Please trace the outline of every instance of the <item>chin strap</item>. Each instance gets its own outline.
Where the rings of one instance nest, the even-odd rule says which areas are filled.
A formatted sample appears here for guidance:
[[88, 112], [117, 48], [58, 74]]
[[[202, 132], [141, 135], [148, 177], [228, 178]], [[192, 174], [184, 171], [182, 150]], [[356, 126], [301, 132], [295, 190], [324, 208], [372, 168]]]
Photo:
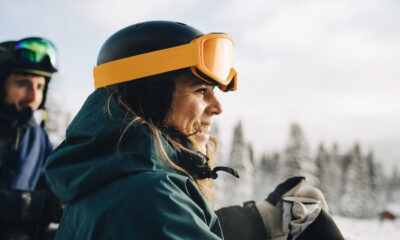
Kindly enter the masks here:
[[217, 172], [222, 171], [229, 173], [237, 178], [239, 178], [237, 171], [232, 168], [224, 166], [219, 166], [211, 169], [208, 163], [209, 159], [208, 157], [200, 152], [191, 151], [191, 150], [183, 148], [177, 148], [177, 152], [180, 164], [180, 165], [192, 175], [194, 179], [204, 179], [208, 178], [217, 179], [218, 175]]

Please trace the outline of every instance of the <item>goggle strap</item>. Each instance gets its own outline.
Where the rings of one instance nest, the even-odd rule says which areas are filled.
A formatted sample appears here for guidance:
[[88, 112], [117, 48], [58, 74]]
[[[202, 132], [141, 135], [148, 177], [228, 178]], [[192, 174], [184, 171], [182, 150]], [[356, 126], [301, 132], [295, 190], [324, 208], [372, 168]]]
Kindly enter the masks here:
[[[183, 45], [134, 56], [125, 58], [102, 64], [94, 68], [95, 89], [110, 85], [124, 82], [172, 71], [185, 68], [196, 65], [200, 62], [200, 58], [199, 45], [191, 43]], [[136, 66], [133, 70], [132, 66]]]

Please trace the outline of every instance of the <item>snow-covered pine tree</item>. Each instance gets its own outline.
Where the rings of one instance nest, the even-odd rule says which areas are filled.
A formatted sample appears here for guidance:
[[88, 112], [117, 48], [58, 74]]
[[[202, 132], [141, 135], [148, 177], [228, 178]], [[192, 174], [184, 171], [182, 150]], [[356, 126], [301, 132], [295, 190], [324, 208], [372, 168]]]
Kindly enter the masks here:
[[318, 180], [315, 175], [316, 169], [316, 165], [313, 158], [311, 158], [308, 143], [299, 124], [293, 123], [290, 128], [289, 139], [285, 149], [284, 160], [285, 167], [284, 173], [284, 177], [290, 177], [298, 175], [306, 176], [308, 182], [315, 185], [318, 184]]
[[340, 199], [343, 187], [342, 186], [342, 158], [339, 153], [337, 144], [334, 144], [331, 152], [330, 153], [325, 150], [323, 143], [321, 143], [316, 157], [316, 164], [318, 168], [317, 175], [319, 179], [319, 187], [323, 192], [328, 203], [331, 213], [338, 213], [338, 199]]
[[343, 172], [344, 172], [343, 167], [343, 156], [339, 152], [338, 144], [334, 143], [331, 150], [329, 154], [329, 159], [328, 164], [325, 168], [329, 169], [329, 173], [324, 181], [328, 184], [325, 188], [326, 196], [330, 209], [331, 213], [339, 213], [339, 201], [338, 201], [341, 197], [344, 189]]
[[374, 155], [372, 149], [368, 154], [366, 158], [367, 163], [369, 172], [370, 187], [372, 192], [371, 199], [372, 197], [371, 204], [372, 202], [371, 207], [374, 211], [372, 214], [377, 215], [384, 210], [387, 199], [386, 198], [387, 194], [386, 192], [387, 190], [386, 185], [385, 178], [381, 164], [380, 164], [376, 161], [375, 160]]
[[388, 181], [388, 192], [387, 197], [389, 202], [400, 202], [400, 176], [399, 171], [397, 166], [393, 166], [392, 174], [391, 175]]
[[360, 218], [362, 218], [373, 216], [372, 209], [370, 209], [371, 196], [372, 192], [371, 191], [369, 178], [368, 167], [366, 159], [362, 156], [359, 144], [356, 144], [353, 149], [348, 155], [349, 157], [347, 163], [348, 164], [345, 178], [346, 180], [343, 194], [340, 200], [340, 212], [345, 216]]
[[281, 156], [278, 152], [273, 152], [272, 155], [272, 162], [270, 174], [271, 174], [271, 183], [268, 185], [271, 185], [272, 189], [271, 190], [275, 188], [278, 184], [285, 180], [284, 176], [283, 178], [284, 165], [283, 160]]
[[280, 162], [280, 157], [278, 153], [273, 153], [271, 156], [265, 153], [261, 156], [260, 160], [256, 162], [254, 174], [254, 199], [259, 201], [264, 200], [269, 192], [272, 192], [278, 183], [279, 179], [279, 171], [281, 163]]
[[58, 145], [64, 140], [65, 136], [66, 129], [71, 121], [72, 119], [70, 113], [65, 110], [60, 102], [57, 97], [53, 94], [49, 92], [48, 97], [46, 103], [46, 107], [47, 119], [45, 123], [45, 128], [48, 134], [50, 141], [55, 148]]
[[240, 120], [234, 128], [233, 136], [232, 141], [231, 148], [228, 161], [228, 165], [238, 171], [240, 178], [238, 179], [231, 177], [226, 179], [225, 184], [225, 197], [224, 195], [225, 201], [228, 205], [239, 204], [245, 201], [251, 200], [253, 193], [253, 178], [254, 168], [252, 156], [249, 145], [245, 142], [243, 133], [242, 124]]
[[323, 143], [320, 143], [316, 157], [316, 165], [318, 170], [316, 175], [319, 179], [319, 183], [318, 187], [326, 194], [327, 193], [329, 188], [330, 188], [330, 172], [329, 165], [330, 157], [327, 151], [326, 151]]

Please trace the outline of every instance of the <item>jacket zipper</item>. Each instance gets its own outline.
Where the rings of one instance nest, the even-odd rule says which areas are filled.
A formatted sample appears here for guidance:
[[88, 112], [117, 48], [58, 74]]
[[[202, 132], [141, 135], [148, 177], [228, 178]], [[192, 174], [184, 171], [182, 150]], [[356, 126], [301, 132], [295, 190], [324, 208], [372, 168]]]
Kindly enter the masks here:
[[21, 133], [22, 130], [19, 126], [17, 129], [16, 135], [16, 139], [15, 141], [13, 150], [15, 150], [15, 152], [18, 148], [20, 143]]

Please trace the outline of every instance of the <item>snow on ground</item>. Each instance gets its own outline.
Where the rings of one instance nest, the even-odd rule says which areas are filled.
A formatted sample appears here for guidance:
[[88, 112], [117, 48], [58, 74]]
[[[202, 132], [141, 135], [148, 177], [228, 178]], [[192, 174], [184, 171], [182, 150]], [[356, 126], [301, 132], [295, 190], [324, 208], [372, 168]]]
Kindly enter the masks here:
[[380, 221], [379, 218], [373, 219], [355, 219], [338, 216], [334, 216], [335, 221], [340, 229], [345, 235], [345, 237], [348, 236], [350, 240], [356, 239], [359, 240], [400, 240], [400, 219], [394, 220], [388, 220]]
[[[373, 219], [357, 219], [338, 216], [334, 216], [334, 219], [339, 228], [344, 235], [347, 240], [400, 240], [400, 218], [397, 218], [397, 220], [388, 220], [380, 221], [379, 218]], [[51, 224], [49, 228], [54, 230], [58, 228], [58, 224]]]

